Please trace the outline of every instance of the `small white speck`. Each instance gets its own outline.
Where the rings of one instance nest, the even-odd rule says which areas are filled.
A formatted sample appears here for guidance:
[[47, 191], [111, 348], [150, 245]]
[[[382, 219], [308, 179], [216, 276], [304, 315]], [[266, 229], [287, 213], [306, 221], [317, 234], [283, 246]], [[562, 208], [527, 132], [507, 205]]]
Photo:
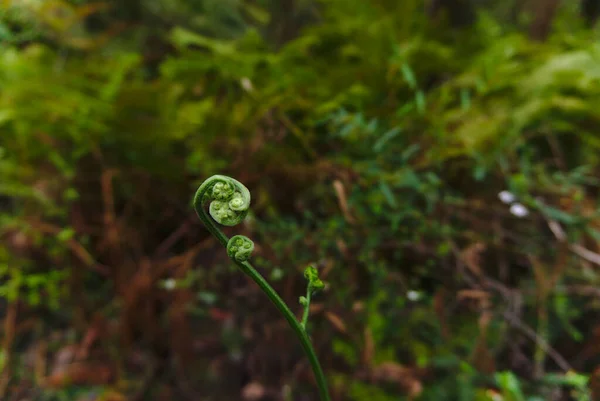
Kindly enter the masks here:
[[420, 293], [417, 291], [411, 290], [407, 292], [407, 298], [411, 301], [418, 301], [420, 298]]
[[511, 204], [510, 211], [514, 216], [522, 218], [522, 217], [526, 217], [529, 213], [528, 209], [520, 203], [516, 203], [512, 205]]
[[171, 278], [164, 280], [162, 284], [163, 284], [163, 288], [169, 291], [171, 291], [175, 289], [177, 284], [175, 279]]
[[250, 79], [246, 77], [245, 77], [240, 80], [241, 87], [248, 92], [252, 92], [254, 88], [253, 89], [253, 85]]
[[498, 195], [499, 198], [503, 203], [508, 204], [509, 204], [515, 201], [516, 198], [515, 195], [510, 192], [505, 190], [506, 191], [501, 191]]

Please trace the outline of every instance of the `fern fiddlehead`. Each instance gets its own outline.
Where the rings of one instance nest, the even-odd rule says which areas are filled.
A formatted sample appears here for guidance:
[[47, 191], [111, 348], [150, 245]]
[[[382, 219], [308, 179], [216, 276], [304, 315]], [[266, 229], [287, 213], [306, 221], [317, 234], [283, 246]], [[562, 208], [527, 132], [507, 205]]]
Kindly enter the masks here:
[[228, 256], [236, 261], [241, 262], [248, 261], [254, 249], [254, 243], [247, 237], [240, 235], [236, 235], [231, 238], [228, 242], [227, 246], [227, 250]]
[[[233, 226], [242, 222], [248, 212], [251, 200], [250, 193], [244, 185], [233, 178], [221, 175], [215, 175], [204, 181], [197, 190], [193, 200], [193, 206], [199, 218], [211, 233], [226, 249], [228, 255], [237, 266], [256, 283], [283, 315], [297, 336], [308, 359], [312, 368], [319, 390], [321, 401], [330, 401], [326, 380], [324, 374], [305, 328], [306, 322], [304, 317], [302, 323], [297, 321], [293, 313], [273, 288], [248, 261], [254, 248], [254, 244], [248, 237], [236, 235], [229, 239], [214, 222], [227, 226]], [[208, 214], [205, 209], [205, 205], [210, 202]]]

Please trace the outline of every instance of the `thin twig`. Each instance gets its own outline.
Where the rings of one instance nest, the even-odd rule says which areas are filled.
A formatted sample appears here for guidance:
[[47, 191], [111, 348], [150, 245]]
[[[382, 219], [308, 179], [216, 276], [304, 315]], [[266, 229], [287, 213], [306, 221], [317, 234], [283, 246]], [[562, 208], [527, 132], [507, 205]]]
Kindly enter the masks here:
[[566, 291], [570, 293], [574, 293], [578, 295], [597, 297], [600, 298], [600, 288], [590, 285], [586, 286], [569, 286], [565, 288]]
[[[560, 368], [566, 371], [573, 370], [571, 366], [562, 355], [551, 346], [546, 340], [542, 338], [530, 327], [525, 324], [513, 313], [506, 311], [502, 313], [503, 317], [514, 327], [520, 330], [545, 352]], [[473, 287], [479, 289], [483, 289], [487, 287], [494, 289], [511, 305], [511, 301], [514, 296], [509, 288], [496, 281], [482, 276], [483, 283], [479, 283], [474, 279], [468, 275], [467, 269], [462, 268], [465, 280]], [[464, 267], [464, 263], [460, 257], [460, 252], [457, 247], [453, 245], [453, 251], [457, 257], [458, 264]]]
[[[595, 264], [600, 266], [600, 254], [594, 252], [578, 244], [568, 244], [569, 248], [571, 251], [587, 261]], [[547, 220], [547, 223], [550, 229], [559, 241], [564, 242], [567, 240], [567, 236], [561, 226], [557, 221], [553, 220]]]
[[181, 238], [188, 232], [191, 226], [190, 221], [186, 221], [181, 225], [164, 240], [157, 248], [154, 254], [155, 257], [160, 257], [167, 253], [170, 248]]
[[507, 311], [502, 313], [505, 319], [514, 327], [518, 329], [522, 332], [541, 348], [545, 351], [548, 356], [553, 359], [560, 368], [566, 372], [573, 369], [563, 356], [554, 349], [546, 340], [541, 337], [530, 327], [526, 325], [519, 319]]

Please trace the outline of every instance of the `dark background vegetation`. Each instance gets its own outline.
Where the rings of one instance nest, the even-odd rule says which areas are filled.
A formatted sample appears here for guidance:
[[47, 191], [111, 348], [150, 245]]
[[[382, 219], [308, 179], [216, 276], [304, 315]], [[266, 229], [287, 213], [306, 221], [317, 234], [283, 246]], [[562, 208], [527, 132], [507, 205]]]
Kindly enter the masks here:
[[[600, 400], [600, 228], [598, 196], [600, 161], [600, 35], [594, 24], [600, 12], [600, 0], [546, 0], [0, 0], [0, 313], [2, 320], [0, 395], [1, 400], [317, 400], [313, 376], [294, 336], [258, 288], [228, 262], [226, 254], [198, 221], [190, 205], [195, 188], [211, 174], [229, 174], [249, 186], [253, 196], [252, 214], [243, 225], [226, 231], [250, 236], [258, 244], [253, 261], [299, 314], [298, 296], [304, 292], [303, 268], [314, 262], [327, 286], [313, 304], [310, 330], [336, 400], [379, 401], [403, 400], [514, 401]], [[528, 212], [523, 216], [498, 198], [508, 190]]]

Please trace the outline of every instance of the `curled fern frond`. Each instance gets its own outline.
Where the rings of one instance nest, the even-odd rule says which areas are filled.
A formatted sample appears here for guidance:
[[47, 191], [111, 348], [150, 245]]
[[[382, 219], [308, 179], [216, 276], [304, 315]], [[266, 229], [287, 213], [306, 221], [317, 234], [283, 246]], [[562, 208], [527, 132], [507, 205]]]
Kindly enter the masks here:
[[325, 285], [324, 284], [319, 277], [317, 269], [312, 265], [305, 268], [304, 275], [308, 282], [308, 286], [311, 293], [313, 294], [323, 289]]
[[254, 249], [254, 244], [252, 240], [245, 236], [239, 235], [234, 235], [229, 241], [227, 245], [227, 252], [228, 256], [236, 261], [241, 262], [248, 261]]
[[251, 199], [249, 190], [240, 182], [230, 177], [219, 175], [214, 175], [205, 181], [198, 190], [194, 199], [194, 207], [199, 214], [205, 203], [210, 201], [209, 212], [211, 217], [218, 223], [225, 226], [235, 226], [244, 220], [249, 210]]

